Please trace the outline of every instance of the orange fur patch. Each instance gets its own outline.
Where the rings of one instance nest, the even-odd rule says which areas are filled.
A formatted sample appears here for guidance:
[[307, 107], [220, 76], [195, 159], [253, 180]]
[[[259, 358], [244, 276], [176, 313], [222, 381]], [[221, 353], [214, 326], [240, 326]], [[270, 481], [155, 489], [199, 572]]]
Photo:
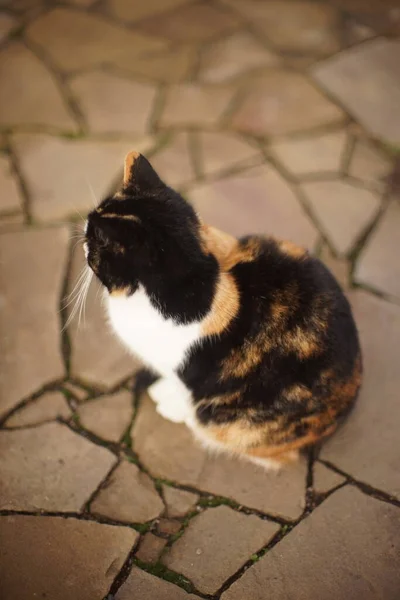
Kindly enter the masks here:
[[245, 262], [250, 262], [256, 258], [260, 251], [260, 244], [258, 238], [252, 238], [244, 245], [240, 244], [236, 238], [214, 227], [202, 223], [200, 231], [203, 250], [206, 254], [212, 253], [215, 256], [220, 266], [221, 270], [225, 271], [229, 271], [237, 264]]
[[132, 169], [133, 165], [136, 160], [140, 155], [140, 153], [136, 151], [131, 151], [126, 155], [124, 165], [124, 185], [128, 184], [131, 179], [132, 175]]
[[278, 241], [278, 246], [281, 251], [285, 254], [293, 258], [298, 259], [305, 257], [307, 255], [307, 251], [303, 248], [289, 241]]
[[210, 311], [203, 321], [201, 331], [203, 336], [217, 335], [223, 332], [229, 325], [236, 316], [238, 312], [240, 304], [239, 292], [235, 281], [232, 275], [225, 272], [221, 272]]

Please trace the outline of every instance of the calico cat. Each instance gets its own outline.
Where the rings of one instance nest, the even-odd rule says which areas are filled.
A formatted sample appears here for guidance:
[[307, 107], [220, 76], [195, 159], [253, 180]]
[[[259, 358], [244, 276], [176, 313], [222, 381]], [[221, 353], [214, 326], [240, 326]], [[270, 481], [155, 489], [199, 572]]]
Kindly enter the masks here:
[[132, 152], [126, 157], [123, 189], [103, 202], [88, 215], [84, 246], [88, 264], [105, 288], [110, 322], [127, 348], [149, 366], [153, 373], [148, 391], [162, 416], [176, 422], [185, 422], [206, 446], [246, 457], [265, 466], [274, 467], [297, 458], [299, 449], [314, 444], [332, 433], [354, 403], [360, 386], [362, 368], [358, 336], [349, 305], [334, 278], [321, 262], [290, 242], [252, 235], [237, 239], [204, 223], [189, 203], [163, 183], [150, 164], [142, 155]]

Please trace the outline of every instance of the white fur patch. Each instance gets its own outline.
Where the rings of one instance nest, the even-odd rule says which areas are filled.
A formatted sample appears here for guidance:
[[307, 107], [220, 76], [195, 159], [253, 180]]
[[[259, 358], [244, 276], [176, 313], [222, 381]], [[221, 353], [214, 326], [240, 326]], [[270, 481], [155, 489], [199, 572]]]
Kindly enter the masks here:
[[179, 378], [170, 376], [170, 378], [162, 378], [151, 385], [148, 391], [149, 395], [157, 405], [157, 412], [167, 419], [173, 422], [180, 423], [186, 422], [192, 412], [191, 393]]
[[178, 367], [184, 363], [189, 348], [200, 340], [201, 326], [199, 322], [186, 325], [177, 325], [170, 319], [165, 319], [161, 313], [153, 306], [143, 288], [139, 288], [132, 296], [108, 295], [108, 310], [111, 323], [115, 331], [131, 352], [138, 356], [145, 363], [167, 378], [174, 374]]

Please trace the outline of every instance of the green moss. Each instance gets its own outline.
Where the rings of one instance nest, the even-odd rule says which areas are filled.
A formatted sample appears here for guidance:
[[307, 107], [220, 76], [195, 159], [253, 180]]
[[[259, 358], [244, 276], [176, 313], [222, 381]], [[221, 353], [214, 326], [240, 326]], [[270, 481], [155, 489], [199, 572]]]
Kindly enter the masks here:
[[143, 523], [145, 524], [140, 523], [136, 523], [132, 525], [133, 528], [140, 533], [143, 534], [147, 533], [151, 528], [152, 527], [152, 523], [151, 522], [149, 523]]
[[240, 506], [238, 503], [231, 499], [220, 496], [202, 496], [198, 502], [198, 505], [204, 508], [216, 507], [223, 505], [229, 506], [236, 509]]
[[252, 556], [251, 554], [250, 560], [254, 563], [258, 561], [259, 559], [259, 555], [257, 554], [253, 554]]
[[191, 582], [182, 575], [170, 570], [158, 561], [156, 564], [151, 564], [145, 563], [139, 559], [135, 557], [133, 562], [140, 568], [149, 573], [164, 580], [172, 583], [182, 588], [189, 593], [193, 592], [193, 586]]

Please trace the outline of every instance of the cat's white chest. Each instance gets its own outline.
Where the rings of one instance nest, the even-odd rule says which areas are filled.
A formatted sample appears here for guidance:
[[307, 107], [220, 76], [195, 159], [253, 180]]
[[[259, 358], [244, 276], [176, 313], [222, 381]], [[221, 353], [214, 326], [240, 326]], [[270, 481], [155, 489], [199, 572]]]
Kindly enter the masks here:
[[155, 369], [164, 376], [169, 376], [184, 360], [188, 349], [200, 339], [200, 323], [194, 323], [187, 325], [177, 325], [170, 319], [165, 319], [162, 315], [150, 302], [143, 288], [140, 288], [130, 297], [108, 295], [108, 310], [111, 323], [115, 331], [131, 352], [137, 355], [142, 361]]

